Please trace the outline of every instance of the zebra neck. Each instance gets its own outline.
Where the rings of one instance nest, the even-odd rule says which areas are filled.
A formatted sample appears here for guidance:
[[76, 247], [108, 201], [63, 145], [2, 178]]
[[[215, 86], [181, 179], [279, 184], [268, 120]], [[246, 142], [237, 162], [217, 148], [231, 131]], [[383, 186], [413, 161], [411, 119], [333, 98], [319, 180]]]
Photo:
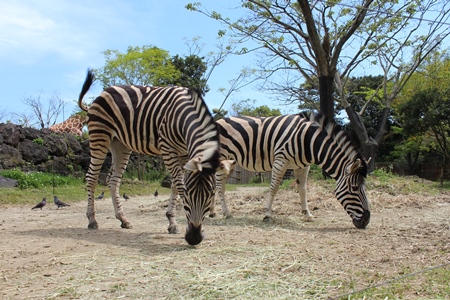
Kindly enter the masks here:
[[334, 137], [326, 136], [321, 143], [317, 143], [317, 145], [314, 150], [314, 163], [318, 165], [323, 169], [333, 178], [337, 180], [343, 175], [346, 167], [348, 165], [352, 162], [354, 158], [357, 153], [354, 149], [350, 142], [345, 139], [343, 140], [339, 140], [340, 136]]

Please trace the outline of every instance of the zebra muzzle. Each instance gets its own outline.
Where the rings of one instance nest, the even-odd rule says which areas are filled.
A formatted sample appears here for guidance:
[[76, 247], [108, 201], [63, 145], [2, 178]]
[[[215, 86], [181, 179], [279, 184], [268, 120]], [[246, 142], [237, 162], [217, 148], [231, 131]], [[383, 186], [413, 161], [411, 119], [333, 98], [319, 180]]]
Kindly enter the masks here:
[[353, 223], [356, 228], [361, 229], [365, 229], [368, 224], [369, 224], [370, 220], [370, 211], [368, 210], [364, 210], [364, 212], [361, 218], [359, 218], [353, 217]]
[[197, 227], [191, 223], [189, 223], [186, 229], [185, 239], [188, 244], [193, 246], [198, 244], [201, 243], [204, 237], [204, 236], [201, 223], [198, 227]]

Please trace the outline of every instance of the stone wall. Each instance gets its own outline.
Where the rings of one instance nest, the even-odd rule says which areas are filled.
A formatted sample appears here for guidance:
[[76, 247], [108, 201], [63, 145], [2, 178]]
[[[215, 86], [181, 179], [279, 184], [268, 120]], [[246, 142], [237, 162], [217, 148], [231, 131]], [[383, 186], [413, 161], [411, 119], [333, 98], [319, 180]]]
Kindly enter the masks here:
[[[89, 165], [90, 160], [89, 147], [89, 141], [86, 139], [78, 138], [71, 134], [57, 134], [47, 129], [39, 130], [32, 128], [28, 128], [9, 123], [0, 123], [0, 169], [8, 169], [19, 168], [23, 171], [31, 171], [52, 172], [63, 175], [80, 175], [84, 176]], [[102, 167], [107, 171], [110, 165], [110, 161]]]

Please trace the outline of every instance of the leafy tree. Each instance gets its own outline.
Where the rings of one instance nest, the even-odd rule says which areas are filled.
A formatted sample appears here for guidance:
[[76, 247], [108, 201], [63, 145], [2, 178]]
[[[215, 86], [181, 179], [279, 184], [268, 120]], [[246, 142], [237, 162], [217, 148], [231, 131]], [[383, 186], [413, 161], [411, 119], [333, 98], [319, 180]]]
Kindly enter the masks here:
[[236, 116], [245, 116], [262, 117], [277, 116], [281, 115], [281, 111], [278, 109], [272, 109], [265, 105], [260, 106], [256, 107], [254, 105], [256, 102], [256, 100], [252, 100], [248, 99], [237, 103], [232, 104], [232, 110], [231, 115]]
[[214, 116], [214, 120], [216, 121], [225, 117], [228, 113], [228, 111], [226, 110], [215, 108], [211, 110], [213, 111], [212, 112]]
[[168, 85], [172, 84], [181, 86], [190, 87], [194, 87], [198, 89], [204, 95], [209, 91], [209, 87], [207, 85], [207, 81], [204, 75], [207, 69], [207, 65], [199, 56], [195, 55], [190, 55], [183, 58], [178, 55], [172, 56], [172, 63], [175, 68], [180, 72], [179, 78], [174, 82], [168, 82]]
[[[398, 98], [393, 104], [394, 111], [400, 111], [400, 107], [407, 107], [409, 102], [416, 94], [424, 91], [438, 89], [441, 94], [450, 89], [450, 57], [447, 51], [435, 51], [421, 64], [405, 86]], [[405, 168], [409, 174], [418, 174], [418, 165], [428, 162], [436, 162], [436, 157], [442, 157], [442, 154], [436, 153], [436, 141], [433, 137], [426, 133], [417, 132], [412, 135], [407, 134], [407, 129], [405, 132], [405, 124], [402, 123], [402, 119], [395, 116], [400, 123], [399, 127], [394, 127], [395, 130], [402, 135], [402, 139], [398, 139], [398, 143], [391, 155], [399, 163], [406, 164]]]
[[159, 48], [154, 46], [133, 47], [129, 46], [126, 53], [121, 53], [117, 50], [107, 50], [103, 52], [106, 62], [103, 68], [95, 70], [97, 77], [102, 84], [104, 88], [114, 85], [153, 85], [157, 86], [164, 85], [173, 84], [180, 80], [181, 73], [173, 64], [168, 52]]
[[[197, 11], [224, 24], [228, 30], [220, 30], [219, 35], [228, 34], [234, 44], [241, 44], [249, 40], [258, 44], [250, 49], [244, 43], [239, 54], [257, 51], [261, 54], [258, 66], [267, 83], [274, 74], [283, 75], [284, 82], [270, 86], [278, 93], [288, 93], [288, 99], [301, 99], [303, 78], [317, 89], [320, 109], [327, 117], [333, 118], [335, 106], [333, 93], [336, 86], [338, 99], [346, 111], [364, 150], [366, 157], [373, 157], [385, 133], [385, 128], [393, 102], [414, 71], [428, 54], [444, 39], [450, 34], [446, 23], [450, 14], [448, 2], [440, 0], [414, 1], [407, 2], [363, 0], [346, 3], [339, 1], [278, 1], [247, 0], [241, 2], [246, 15], [235, 20], [214, 11], [210, 12], [197, 3], [187, 5], [188, 9]], [[384, 80], [377, 90], [383, 91], [384, 111], [381, 118], [379, 131], [373, 137], [369, 135], [361, 119], [364, 110], [356, 111], [345, 98], [346, 79], [350, 77], [350, 73], [360, 66], [362, 62], [379, 64], [383, 71]], [[412, 57], [411, 61], [404, 63], [404, 57]], [[418, 31], [422, 28], [428, 28], [424, 33]]]
[[449, 162], [450, 154], [450, 89], [441, 91], [436, 88], [432, 88], [418, 92], [414, 95], [410, 101], [404, 103], [399, 107], [399, 111], [404, 131], [407, 136], [416, 136], [423, 133], [434, 138], [437, 150], [439, 149], [443, 158], [440, 180], [442, 186], [447, 163]]

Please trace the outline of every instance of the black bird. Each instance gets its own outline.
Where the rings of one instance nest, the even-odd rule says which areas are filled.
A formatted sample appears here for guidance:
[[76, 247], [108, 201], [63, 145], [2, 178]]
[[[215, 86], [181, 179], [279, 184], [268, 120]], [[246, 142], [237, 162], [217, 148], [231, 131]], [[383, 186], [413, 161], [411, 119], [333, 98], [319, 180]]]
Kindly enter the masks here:
[[40, 208], [42, 211], [42, 209], [46, 204], [46, 198], [44, 197], [42, 201], [32, 208], [32, 210], [37, 209], [35, 208]]
[[98, 196], [95, 198], [98, 200], [102, 200], [104, 197], [104, 192], [103, 192]]
[[59, 200], [57, 196], [54, 196], [54, 202], [56, 206], [57, 204], [57, 209], [60, 209], [58, 208], [63, 207], [70, 206], [70, 205], [63, 202]]
[[159, 194], [157, 189], [154, 194], [154, 197], [157, 197]]
[[125, 200], [126, 201], [130, 199], [129, 196], [124, 193], [123, 196], [123, 197]]

